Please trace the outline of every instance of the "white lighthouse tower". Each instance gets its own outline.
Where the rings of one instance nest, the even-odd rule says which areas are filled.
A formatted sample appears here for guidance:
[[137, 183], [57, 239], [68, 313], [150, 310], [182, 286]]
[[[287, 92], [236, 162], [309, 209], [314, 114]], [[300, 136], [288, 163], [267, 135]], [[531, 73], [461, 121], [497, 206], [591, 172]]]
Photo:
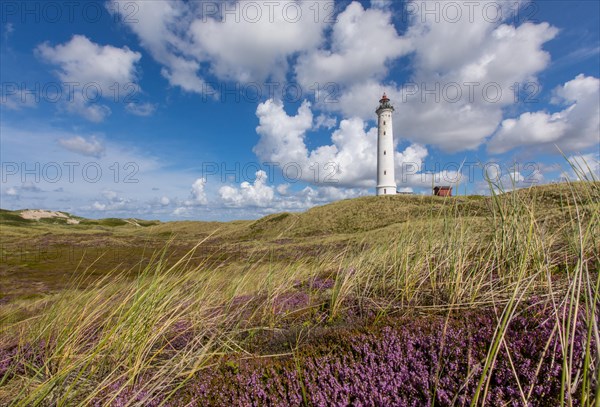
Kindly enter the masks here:
[[392, 114], [394, 107], [390, 104], [390, 100], [384, 93], [379, 106], [376, 112], [378, 116], [378, 140], [377, 163], [377, 195], [396, 195], [397, 186], [395, 181], [394, 158], [394, 148], [392, 122]]

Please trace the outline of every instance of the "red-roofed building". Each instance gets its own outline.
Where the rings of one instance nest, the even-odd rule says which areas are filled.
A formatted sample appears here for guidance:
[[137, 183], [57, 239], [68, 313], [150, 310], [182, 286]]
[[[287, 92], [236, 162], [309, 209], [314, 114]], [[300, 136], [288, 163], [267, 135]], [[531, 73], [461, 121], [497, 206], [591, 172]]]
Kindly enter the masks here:
[[440, 196], [444, 197], [448, 196], [452, 196], [452, 187], [446, 186], [437, 186], [433, 188], [433, 194], [436, 196]]

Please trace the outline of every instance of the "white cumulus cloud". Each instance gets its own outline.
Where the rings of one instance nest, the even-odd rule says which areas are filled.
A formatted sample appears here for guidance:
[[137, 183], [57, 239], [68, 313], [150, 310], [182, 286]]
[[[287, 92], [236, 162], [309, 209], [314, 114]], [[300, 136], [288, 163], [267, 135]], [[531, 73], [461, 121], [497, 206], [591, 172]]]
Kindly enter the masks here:
[[94, 43], [84, 36], [80, 35], [74, 35], [71, 40], [63, 44], [52, 46], [48, 43], [43, 43], [37, 47], [37, 51], [44, 60], [59, 66], [58, 76], [65, 81], [78, 82], [82, 84], [95, 83], [108, 87], [116, 82], [121, 83], [133, 82], [136, 78], [136, 64], [141, 58], [141, 53], [132, 51], [126, 47], [120, 48], [109, 45], [104, 46]]
[[525, 112], [517, 118], [504, 119], [498, 131], [491, 140], [488, 146], [488, 150], [493, 153], [502, 153], [523, 146], [532, 146], [549, 150], [555, 150], [555, 145], [565, 151], [576, 151], [598, 144], [600, 135], [600, 79], [580, 74], [576, 77], [555, 90], [556, 96], [552, 102], [568, 106], [556, 113], [550, 113], [543, 111]]
[[252, 184], [246, 181], [241, 183], [239, 188], [226, 185], [219, 189], [219, 194], [221, 199], [226, 205], [236, 207], [247, 206], [268, 207], [273, 201], [275, 196], [274, 187], [267, 185], [268, 179], [266, 171], [260, 170], [255, 173], [256, 177], [254, 183]]
[[70, 151], [87, 156], [97, 157], [101, 157], [105, 150], [104, 144], [93, 136], [89, 138], [85, 138], [81, 136], [76, 136], [69, 138], [62, 138], [58, 139], [58, 144], [64, 148]]
[[206, 182], [207, 182], [205, 178], [198, 178], [192, 185], [191, 192], [192, 200], [191, 202], [187, 202], [189, 205], [198, 204], [204, 205], [208, 202], [205, 190]]
[[[163, 67], [163, 75], [174, 86], [178, 86], [187, 91], [201, 93], [212, 88], [205, 78], [210, 74], [221, 80], [230, 80], [243, 82], [264, 81], [270, 77], [280, 80], [284, 79], [288, 66], [288, 59], [297, 53], [315, 48], [322, 40], [323, 31], [326, 25], [323, 18], [315, 18], [315, 8], [322, 8], [321, 4], [291, 0], [272, 2], [256, 2], [234, 1], [208, 3], [158, 0], [152, 1], [135, 1], [137, 13], [135, 21], [126, 18], [125, 2], [117, 0], [112, 0], [108, 9], [121, 11], [125, 23], [139, 38], [141, 43]], [[208, 72], [201, 70], [202, 65], [208, 65]]]
[[79, 114], [91, 121], [100, 122], [110, 114], [110, 107], [98, 103], [101, 97], [110, 98], [120, 94], [115, 87], [115, 82], [123, 90], [122, 94], [126, 94], [124, 87], [136, 82], [137, 78], [136, 65], [141, 58], [141, 54], [126, 47], [121, 48], [110, 45], [100, 45], [93, 42], [83, 35], [74, 35], [69, 42], [52, 46], [47, 42], [40, 45], [36, 48], [36, 53], [41, 59], [58, 67], [57, 74], [65, 87], [65, 92], [73, 92], [69, 101], [66, 106], [69, 111]]
[[316, 81], [322, 85], [329, 83], [335, 83], [339, 85], [363, 81], [374, 77], [379, 78], [385, 75], [388, 70], [387, 63], [411, 51], [412, 47], [409, 40], [398, 35], [394, 26], [391, 22], [392, 12], [377, 8], [364, 9], [362, 5], [356, 1], [349, 4], [346, 9], [337, 16], [337, 20], [332, 29], [331, 42], [328, 48], [313, 50], [300, 57], [295, 69], [299, 83], [306, 88], [310, 88]]

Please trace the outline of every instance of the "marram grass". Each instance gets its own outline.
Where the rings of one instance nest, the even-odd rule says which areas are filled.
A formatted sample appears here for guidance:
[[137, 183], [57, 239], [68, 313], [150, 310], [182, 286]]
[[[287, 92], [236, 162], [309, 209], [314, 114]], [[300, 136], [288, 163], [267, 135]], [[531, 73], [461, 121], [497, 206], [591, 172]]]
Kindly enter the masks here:
[[[310, 217], [288, 215], [223, 227], [229, 240], [248, 245], [251, 238], [257, 242], [242, 259], [201, 257], [194, 255], [218, 228], [175, 262], [169, 255], [178, 242], [176, 236], [147, 262], [124, 273], [118, 266], [89, 282], [93, 265], [78, 271], [65, 289], [49, 297], [16, 304], [2, 304], [0, 351], [0, 404], [10, 406], [311, 405], [538, 405], [599, 406], [599, 352], [600, 189], [597, 180], [585, 180], [559, 187], [543, 187], [498, 194], [473, 201], [428, 198], [418, 217], [412, 217], [400, 198], [387, 202], [365, 199], [343, 202], [332, 209], [347, 211], [322, 225], [330, 234], [319, 237], [314, 233], [332, 208], [315, 208]], [[393, 224], [372, 218], [370, 205], [382, 206], [399, 221]], [[299, 256], [270, 250], [273, 239], [292, 239], [282, 250], [299, 251]], [[307, 243], [335, 240], [334, 250], [308, 251]]]

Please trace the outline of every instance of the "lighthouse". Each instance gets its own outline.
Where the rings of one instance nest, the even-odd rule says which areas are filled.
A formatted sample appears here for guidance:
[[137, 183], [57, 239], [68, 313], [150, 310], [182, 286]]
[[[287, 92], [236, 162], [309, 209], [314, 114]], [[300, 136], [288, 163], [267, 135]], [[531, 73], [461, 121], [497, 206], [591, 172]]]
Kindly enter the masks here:
[[376, 112], [378, 116], [377, 174], [377, 184], [376, 195], [396, 195], [396, 190], [397, 186], [395, 181], [394, 158], [394, 148], [392, 122], [392, 114], [394, 107], [390, 104], [390, 100], [384, 92], [379, 106]]

